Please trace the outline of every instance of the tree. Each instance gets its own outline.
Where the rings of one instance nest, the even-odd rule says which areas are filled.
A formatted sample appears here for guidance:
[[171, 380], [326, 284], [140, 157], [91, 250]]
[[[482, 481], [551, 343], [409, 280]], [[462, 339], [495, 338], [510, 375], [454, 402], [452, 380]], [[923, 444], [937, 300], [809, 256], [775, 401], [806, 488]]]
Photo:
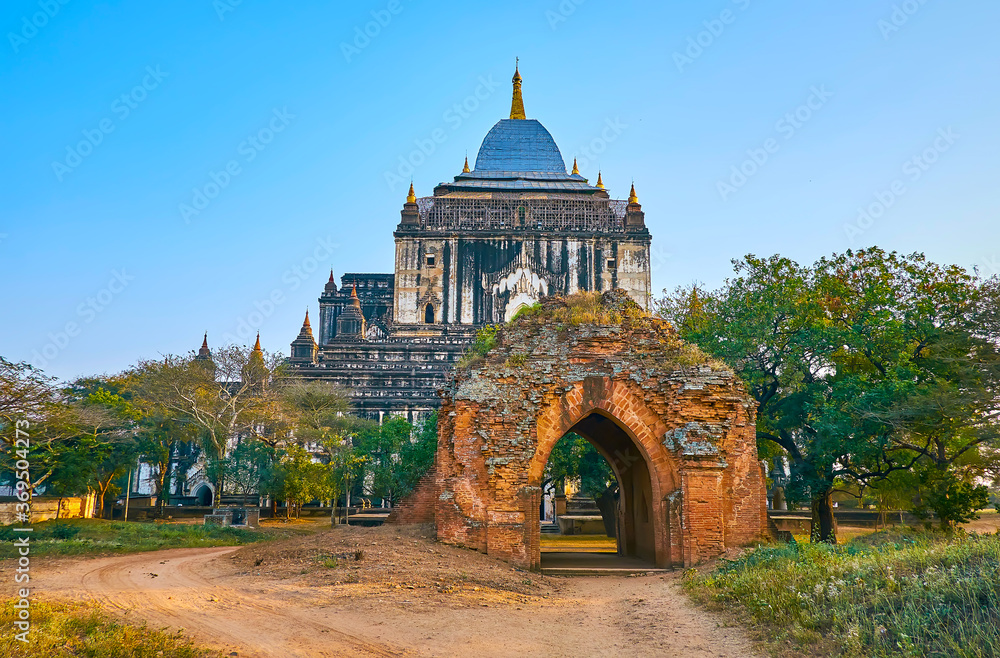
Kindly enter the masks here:
[[292, 381], [286, 383], [282, 390], [283, 408], [292, 426], [295, 441], [320, 456], [327, 471], [324, 498], [331, 499], [331, 525], [337, 522], [336, 512], [337, 502], [342, 493], [348, 494], [350, 482], [364, 461], [355, 448], [354, 443], [359, 434], [374, 425], [370, 422], [349, 415], [349, 397], [344, 389], [331, 383], [319, 381]]
[[[286, 437], [288, 428], [282, 415], [277, 379], [283, 374], [282, 355], [265, 353], [257, 347], [249, 349], [238, 346], [225, 346], [214, 350], [211, 361], [195, 359], [193, 353], [183, 357], [168, 356], [162, 361], [141, 361], [134, 370], [134, 393], [148, 405], [161, 410], [162, 416], [196, 426], [208, 459], [222, 458], [238, 437], [252, 437], [274, 446]], [[222, 492], [221, 482], [216, 482], [216, 491]]]
[[409, 442], [404, 442], [400, 449], [399, 472], [397, 479], [397, 495], [401, 498], [409, 495], [434, 464], [436, 456], [438, 441], [438, 412], [434, 411], [427, 418]]
[[96, 390], [89, 390], [85, 383], [78, 380], [67, 392], [75, 414], [74, 424], [78, 428], [70, 453], [61, 457], [62, 462], [53, 480], [54, 484], [70, 484], [81, 481], [97, 493], [96, 515], [103, 518], [105, 500], [111, 494], [118, 493], [112, 487], [113, 481], [135, 467], [139, 452], [134, 429], [139, 417], [138, 412], [121, 396], [108, 390], [101, 380], [91, 380], [88, 384], [97, 386]]
[[[862, 486], [913, 468], [920, 461], [935, 461], [946, 471], [971, 451], [984, 458], [995, 444], [996, 408], [994, 361], [998, 333], [980, 327], [995, 326], [995, 308], [985, 301], [993, 288], [957, 267], [939, 267], [920, 255], [902, 256], [875, 248], [832, 256], [807, 269], [779, 255], [765, 260], [751, 255], [734, 263], [736, 276], [705, 297], [693, 290], [681, 290], [660, 304], [684, 337], [729, 364], [745, 382], [758, 407], [757, 431], [762, 457], [784, 452], [791, 464], [790, 496], [811, 501], [815, 540], [837, 541], [831, 495], [838, 482], [849, 481]], [[692, 318], [692, 308], [702, 314]]]
[[45, 418], [53, 403], [55, 394], [54, 379], [45, 375], [42, 371], [25, 362], [13, 363], [0, 356], [0, 432], [4, 432], [18, 420], [26, 420], [30, 422], [38, 422]]
[[252, 496], [260, 497], [270, 476], [270, 470], [276, 458], [276, 452], [274, 448], [262, 442], [252, 439], [243, 439], [223, 458], [216, 458], [211, 461], [208, 468], [208, 477], [214, 481], [222, 482], [228, 491], [234, 492], [243, 496], [243, 507], [247, 505], [248, 499]]
[[368, 494], [385, 500], [391, 505], [395, 504], [403, 494], [399, 493], [403, 486], [402, 481], [405, 471], [401, 457], [403, 447], [410, 444], [414, 427], [405, 419], [400, 417], [386, 418], [381, 425], [374, 425], [359, 432], [355, 445], [359, 453], [366, 457], [365, 468], [365, 480]]
[[272, 480], [270, 493], [287, 501], [286, 518], [292, 507], [296, 509], [296, 517], [298, 519], [302, 505], [316, 498], [329, 496], [331, 486], [329, 469], [323, 464], [314, 460], [312, 455], [299, 445], [291, 444], [285, 450], [276, 467], [276, 477]]

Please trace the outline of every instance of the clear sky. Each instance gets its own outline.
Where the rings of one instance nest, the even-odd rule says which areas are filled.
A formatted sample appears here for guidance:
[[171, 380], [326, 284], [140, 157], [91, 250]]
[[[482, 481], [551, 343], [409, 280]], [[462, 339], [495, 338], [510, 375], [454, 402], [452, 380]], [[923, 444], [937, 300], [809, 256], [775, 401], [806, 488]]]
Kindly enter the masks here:
[[994, 0], [736, 1], [443, 3], [415, 0], [347, 2], [236, 0], [180, 0], [164, 3], [69, 0], [5, 0], [0, 18], [0, 309], [0, 356], [31, 361], [60, 378], [121, 370], [139, 358], [196, 349], [206, 329], [211, 343], [251, 340], [259, 327], [264, 348], [286, 351], [330, 272], [392, 272], [395, 228], [411, 175], [419, 196], [460, 172], [466, 151], [471, 163], [488, 128], [509, 113], [514, 57], [520, 57], [526, 113], [548, 127], [569, 165], [578, 156], [583, 174], [595, 181], [599, 167], [612, 197], [624, 198], [633, 179], [653, 238], [654, 290], [699, 281], [715, 287], [730, 273], [733, 257], [781, 253], [807, 264], [826, 254], [871, 245], [908, 252], [923, 251], [936, 261], [999, 269], [1000, 4]]

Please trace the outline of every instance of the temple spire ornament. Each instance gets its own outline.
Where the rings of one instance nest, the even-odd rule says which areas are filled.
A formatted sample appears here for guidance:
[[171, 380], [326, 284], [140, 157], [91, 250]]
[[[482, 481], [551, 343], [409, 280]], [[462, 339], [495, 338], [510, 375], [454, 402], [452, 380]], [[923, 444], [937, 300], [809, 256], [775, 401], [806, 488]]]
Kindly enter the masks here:
[[579, 172], [577, 164], [577, 160], [578, 159], [574, 158], [572, 170], [572, 174], [577, 175], [579, 175]]
[[515, 73], [512, 79], [513, 87], [513, 93], [510, 117], [511, 120], [526, 120], [521, 87], [522, 83], [522, 79], [519, 73], [518, 63], [520, 59], [516, 60]]
[[462, 173], [470, 173], [470, 169], [469, 167], [467, 155], [466, 155]]
[[599, 170], [598, 180], [597, 178], [596, 186], [597, 188], [604, 189], [604, 185], [602, 179], [601, 173]]
[[204, 337], [202, 345], [198, 351], [197, 356], [194, 358], [197, 360], [211, 360], [211, 353], [207, 341], [207, 332], [206, 330]]
[[416, 200], [414, 188], [412, 181], [411, 182], [406, 201], [408, 203], [416, 203]]
[[633, 181], [628, 199], [628, 203], [633, 204], [638, 202], [638, 201]]

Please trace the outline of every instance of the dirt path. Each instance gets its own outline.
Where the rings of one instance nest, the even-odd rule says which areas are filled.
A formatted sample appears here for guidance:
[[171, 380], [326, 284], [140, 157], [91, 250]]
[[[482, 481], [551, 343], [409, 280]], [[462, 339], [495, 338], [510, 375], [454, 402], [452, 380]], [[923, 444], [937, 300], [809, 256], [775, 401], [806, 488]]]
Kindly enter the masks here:
[[369, 591], [348, 596], [290, 578], [245, 578], [235, 566], [232, 547], [197, 549], [182, 549], [87, 560], [59, 560], [42, 569], [36, 585], [43, 597], [97, 600], [128, 618], [145, 620], [152, 627], [181, 628], [200, 643], [245, 656], [524, 656], [751, 656], [751, 646], [738, 630], [718, 627], [715, 617], [690, 605], [671, 576], [559, 579], [554, 595], [513, 600], [488, 596], [458, 604], [436, 603], [434, 599], [420, 600], [420, 592], [392, 595]]

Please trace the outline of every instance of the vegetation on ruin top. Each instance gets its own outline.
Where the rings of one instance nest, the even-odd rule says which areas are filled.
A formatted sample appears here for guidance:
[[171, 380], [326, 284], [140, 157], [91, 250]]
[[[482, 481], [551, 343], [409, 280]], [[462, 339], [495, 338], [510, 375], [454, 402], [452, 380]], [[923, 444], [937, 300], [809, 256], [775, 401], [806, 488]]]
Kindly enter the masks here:
[[[478, 330], [475, 341], [456, 364], [458, 370], [479, 364], [499, 346], [504, 336], [548, 326], [560, 332], [575, 328], [590, 326], [632, 326], [644, 324], [660, 336], [660, 344], [656, 350], [656, 363], [649, 363], [652, 367], [674, 369], [702, 366], [708, 366], [715, 370], [728, 370], [727, 366], [705, 354], [701, 349], [680, 339], [669, 325], [646, 312], [622, 290], [604, 292], [581, 292], [566, 296], [549, 298], [522, 309], [506, 325], [491, 325]], [[520, 353], [506, 354], [504, 362], [506, 366], [521, 367], [527, 363], [528, 355]], [[633, 345], [637, 356], [642, 350], [639, 345]], [[642, 354], [644, 359], [654, 355]]]

